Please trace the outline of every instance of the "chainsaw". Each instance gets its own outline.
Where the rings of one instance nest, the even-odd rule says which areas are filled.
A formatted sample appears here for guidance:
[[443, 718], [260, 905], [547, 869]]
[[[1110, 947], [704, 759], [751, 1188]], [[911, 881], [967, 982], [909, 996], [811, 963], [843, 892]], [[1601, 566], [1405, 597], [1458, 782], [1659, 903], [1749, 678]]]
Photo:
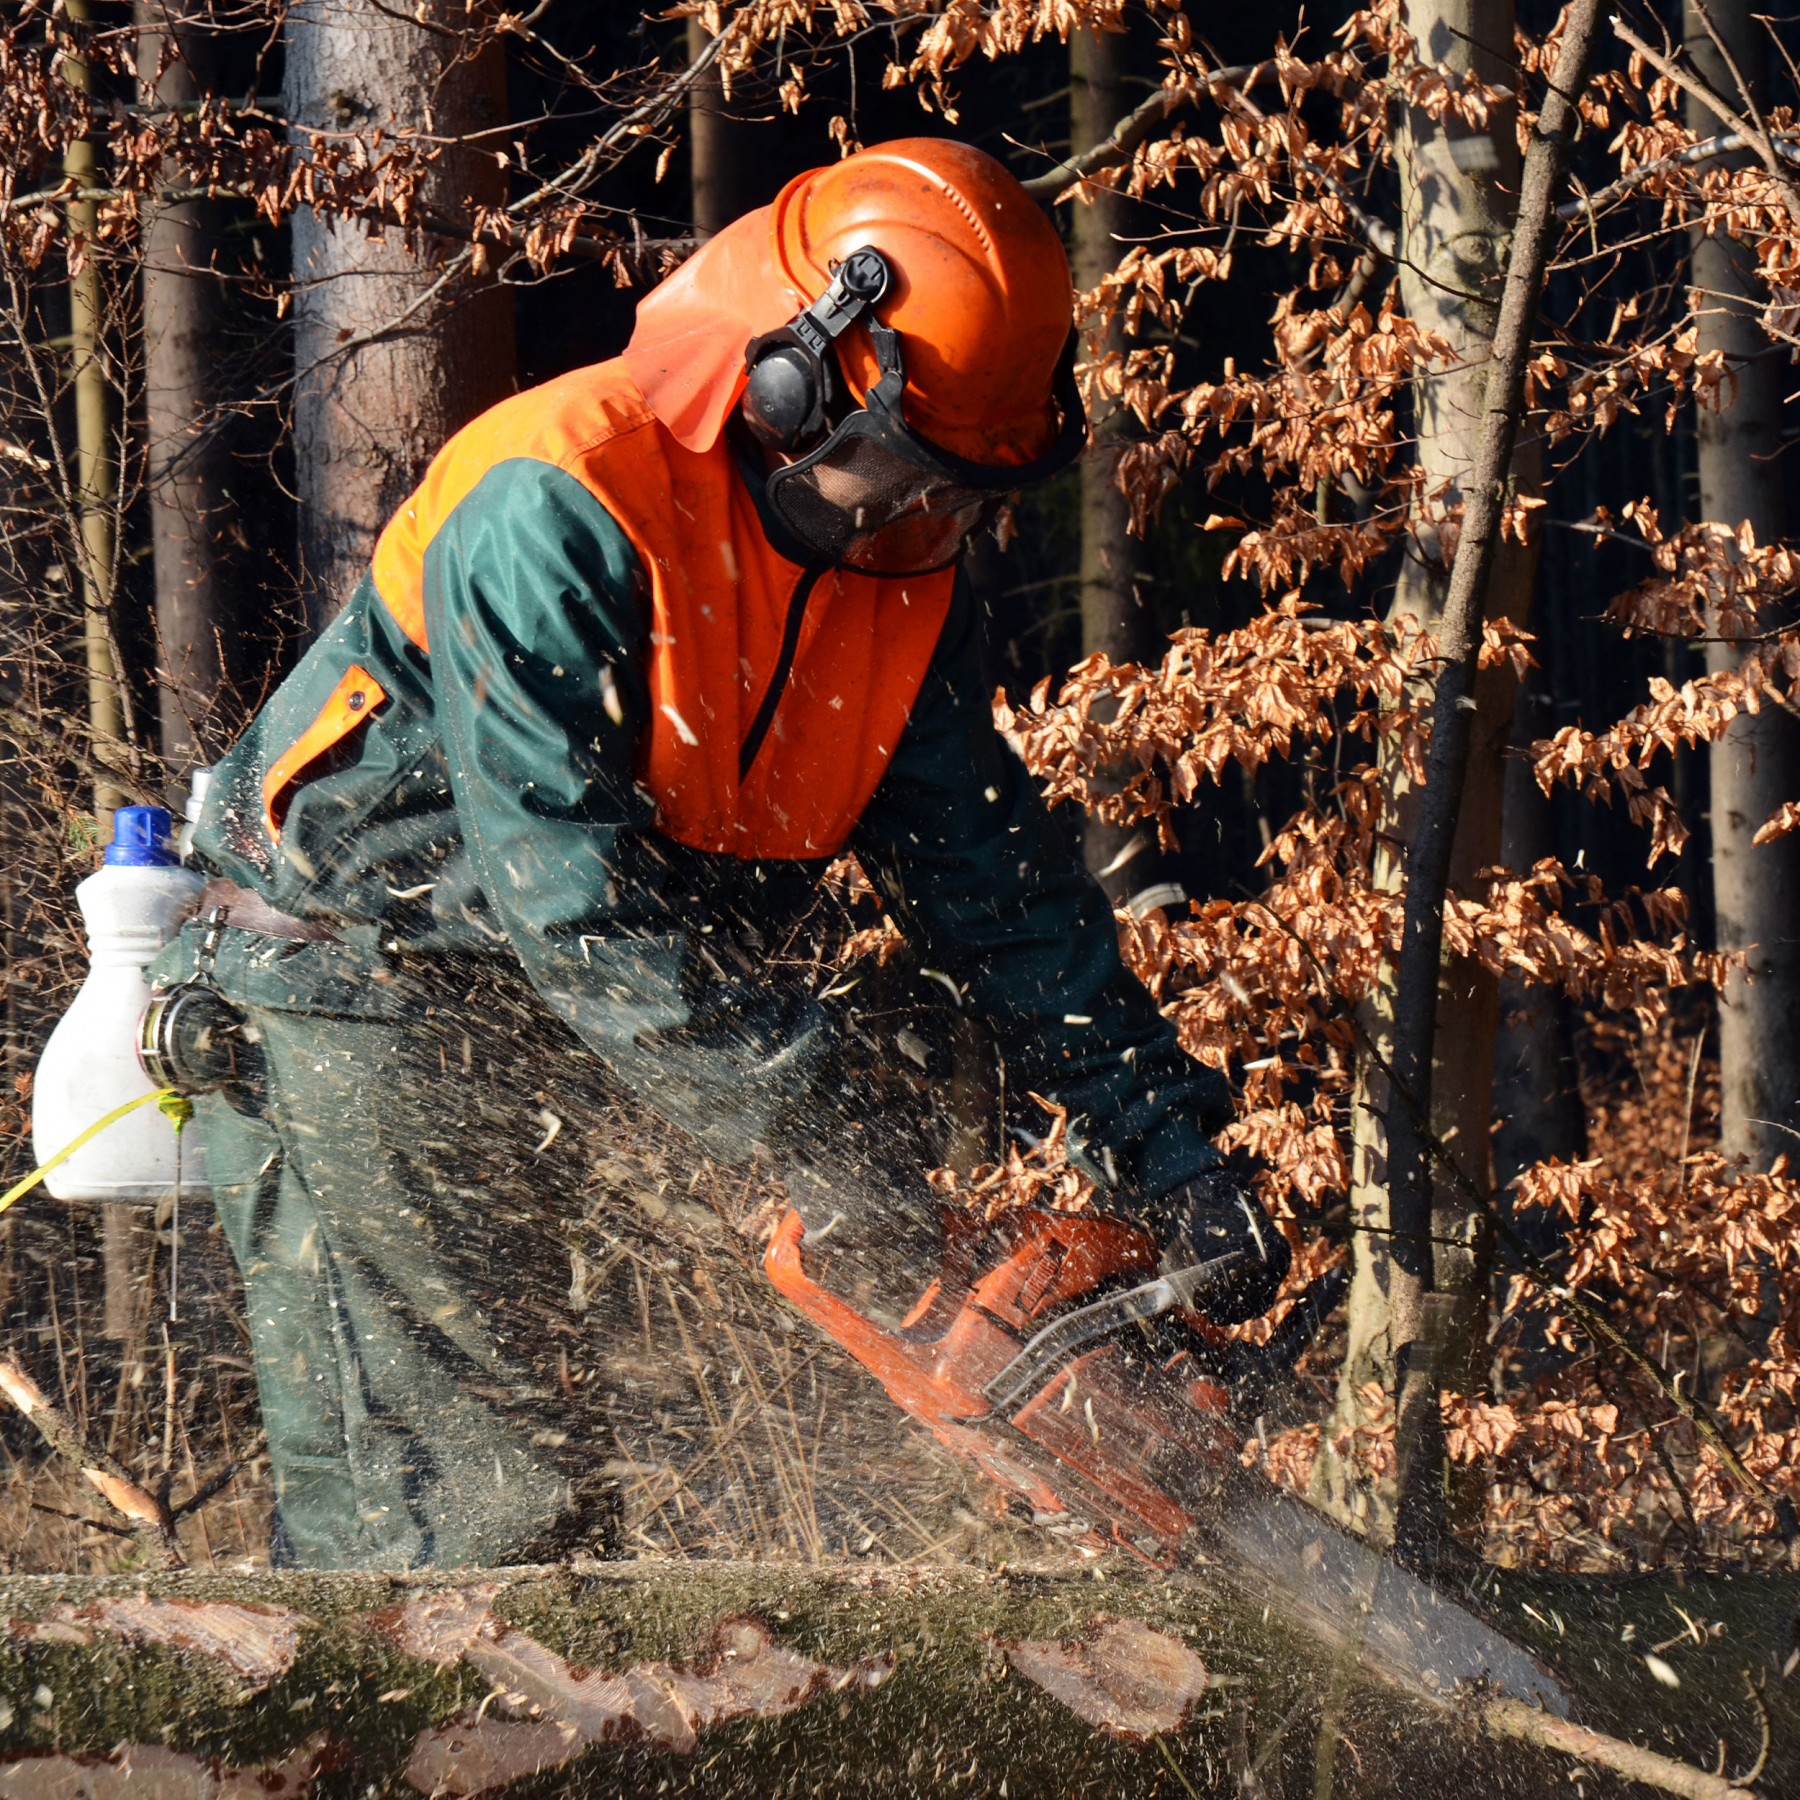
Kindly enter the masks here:
[[1527, 1653], [1466, 1608], [1293, 1496], [1242, 1468], [1240, 1427], [1298, 1358], [1344, 1290], [1341, 1270], [1315, 1281], [1260, 1348], [1232, 1342], [1204, 1320], [1203, 1299], [1237, 1272], [1237, 1251], [1171, 1274], [1158, 1272], [1159, 1249], [1140, 1229], [1103, 1215], [1018, 1209], [989, 1222], [946, 1207], [940, 1272], [898, 1326], [882, 1325], [828, 1285], [808, 1262], [805, 1224], [797, 1210], [784, 1214], [766, 1251], [765, 1269], [780, 1294], [873, 1374], [902, 1409], [990, 1481], [1009, 1510], [1088, 1550], [1119, 1547], [1166, 1574], [1203, 1567], [1222, 1575], [1380, 1675], [1438, 1701], [1476, 1682], [1566, 1714], [1561, 1685]]

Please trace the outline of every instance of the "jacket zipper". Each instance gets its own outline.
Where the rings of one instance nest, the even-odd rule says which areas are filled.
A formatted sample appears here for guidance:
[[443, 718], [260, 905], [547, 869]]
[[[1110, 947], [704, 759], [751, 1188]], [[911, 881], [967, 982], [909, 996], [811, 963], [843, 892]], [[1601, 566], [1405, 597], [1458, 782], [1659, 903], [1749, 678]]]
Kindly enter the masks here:
[[740, 749], [739, 766], [740, 785], [746, 780], [767, 735], [791, 674], [801, 626], [810, 596], [824, 570], [808, 569], [803, 571], [790, 597], [776, 666]]

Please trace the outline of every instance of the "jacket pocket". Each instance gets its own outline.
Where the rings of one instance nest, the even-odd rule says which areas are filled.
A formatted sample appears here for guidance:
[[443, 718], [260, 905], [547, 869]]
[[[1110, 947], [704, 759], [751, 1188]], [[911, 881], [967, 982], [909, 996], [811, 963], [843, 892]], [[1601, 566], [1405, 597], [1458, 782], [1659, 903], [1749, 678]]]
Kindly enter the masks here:
[[301, 784], [309, 767], [355, 732], [388, 696], [381, 684], [362, 666], [352, 664], [340, 679], [320, 711], [295, 742], [269, 765], [262, 782], [263, 820], [270, 842], [278, 845], [292, 791]]

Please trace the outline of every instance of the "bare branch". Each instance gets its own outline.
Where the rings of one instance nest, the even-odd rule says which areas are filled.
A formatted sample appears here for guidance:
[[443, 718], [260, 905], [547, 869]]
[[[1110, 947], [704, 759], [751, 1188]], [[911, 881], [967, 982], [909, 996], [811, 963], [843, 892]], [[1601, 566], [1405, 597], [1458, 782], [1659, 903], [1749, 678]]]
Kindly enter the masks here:
[[[1086, 150], [1063, 160], [1045, 173], [1024, 182], [1025, 191], [1041, 202], [1050, 203], [1089, 177], [1127, 160], [1153, 135], [1157, 123], [1199, 102], [1199, 91], [1191, 85], [1161, 87], [1118, 123], [1109, 135]], [[1270, 64], [1265, 63], [1221, 69], [1207, 75], [1207, 88], [1223, 85], [1243, 86], [1252, 84]]]
[[1752, 1789], [1733, 1780], [1574, 1723], [1514, 1699], [1502, 1698], [1482, 1702], [1477, 1714], [1484, 1729], [1493, 1737], [1530, 1743], [1618, 1773], [1630, 1780], [1688, 1800], [1755, 1800]]
[[[1622, 198], [1659, 175], [1752, 148], [1749, 138], [1735, 129], [1700, 141], [1681, 151], [1642, 165], [1593, 194], [1559, 204], [1558, 215], [1566, 221], [1592, 217], [1602, 208]], [[1785, 136], [1770, 138], [1771, 147], [1784, 162], [1800, 165], [1800, 139]]]
[[32, 1424], [54, 1452], [73, 1465], [102, 1497], [129, 1522], [128, 1530], [158, 1568], [180, 1568], [186, 1564], [175, 1535], [174, 1517], [164, 1503], [139, 1485], [127, 1469], [107, 1452], [90, 1447], [72, 1421], [57, 1408], [11, 1356], [0, 1354], [0, 1391]]

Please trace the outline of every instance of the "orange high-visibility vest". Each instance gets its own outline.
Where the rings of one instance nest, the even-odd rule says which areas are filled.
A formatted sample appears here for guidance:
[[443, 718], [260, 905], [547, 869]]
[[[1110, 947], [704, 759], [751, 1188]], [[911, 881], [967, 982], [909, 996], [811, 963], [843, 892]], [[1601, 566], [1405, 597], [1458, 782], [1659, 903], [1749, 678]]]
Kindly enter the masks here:
[[[658, 830], [690, 847], [745, 857], [814, 859], [838, 852], [882, 779], [909, 716], [949, 607], [954, 571], [885, 580], [842, 570], [809, 574], [771, 549], [725, 442], [702, 454], [685, 450], [655, 418], [619, 360], [578, 370], [500, 403], [452, 438], [378, 540], [371, 572], [378, 595], [401, 629], [428, 655], [422, 579], [426, 547], [453, 510], [496, 464], [525, 457], [554, 465], [584, 485], [616, 520], [638, 553], [651, 591], [650, 723], [636, 776], [658, 805]], [[769, 713], [752, 760], [739, 772], [758, 714]], [[786, 658], [783, 641], [795, 609], [798, 628]]]

